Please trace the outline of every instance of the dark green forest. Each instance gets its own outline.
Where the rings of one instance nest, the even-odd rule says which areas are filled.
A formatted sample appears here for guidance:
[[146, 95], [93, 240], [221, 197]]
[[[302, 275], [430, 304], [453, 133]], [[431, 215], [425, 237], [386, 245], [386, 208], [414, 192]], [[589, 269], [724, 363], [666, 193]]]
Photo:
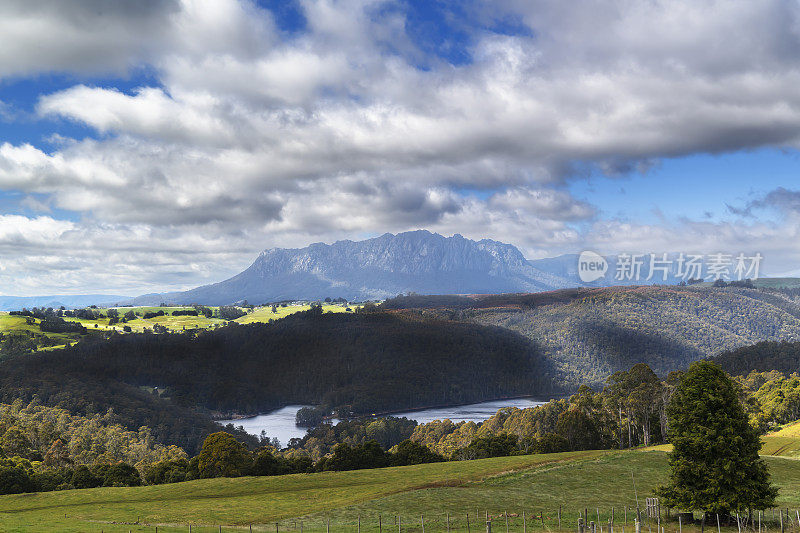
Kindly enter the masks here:
[[[49, 352], [40, 352], [34, 355], [7, 359], [0, 363], [0, 402], [9, 403], [19, 400], [26, 401], [35, 400], [45, 405], [62, 408], [76, 415], [90, 416], [106, 413], [110, 408], [113, 412], [113, 421], [134, 432], [144, 426], [151, 428], [153, 437], [157, 442], [176, 445], [194, 453], [207, 435], [220, 429], [207, 413], [182, 405], [110, 377], [106, 377], [81, 369], [79, 361], [66, 361], [60, 349]], [[242, 432], [236, 432], [239, 439], [254, 443], [258, 440]], [[54, 358], [41, 357], [49, 354]]]
[[727, 372], [733, 375], [745, 375], [753, 371], [764, 372], [773, 370], [788, 374], [800, 372], [800, 342], [776, 341], [765, 341], [746, 346], [724, 352], [713, 359]]
[[800, 340], [800, 305], [792, 291], [723, 287], [642, 286], [595, 289], [569, 289], [547, 293], [494, 295], [474, 297], [428, 296], [408, 295], [386, 301], [381, 307], [424, 317], [435, 317], [503, 327], [527, 336], [555, 369], [558, 382], [573, 391], [584, 382], [600, 388], [608, 376], [639, 363], [646, 363], [659, 375], [663, 376], [673, 370], [686, 368], [691, 362], [761, 341]]
[[268, 324], [233, 325], [202, 333], [113, 335], [110, 339], [87, 339], [67, 348], [7, 358], [0, 363], [0, 397], [4, 401], [37, 397], [45, 404], [61, 406], [77, 414], [101, 412], [112, 406], [124, 426], [135, 429], [144, 424], [152, 428], [158, 440], [194, 451], [212, 428], [208, 413], [257, 413], [295, 402], [321, 405], [342, 415], [363, 414], [436, 405], [468, 403], [514, 395], [547, 396], [557, 391], [553, 383], [553, 372], [527, 338], [502, 328], [385, 313], [324, 314], [317, 308]]
[[[218, 429], [210, 415], [254, 414], [293, 403], [315, 404], [314, 414], [363, 415], [439, 405], [461, 404], [519, 395], [547, 398], [574, 391], [584, 382], [600, 391], [614, 373], [644, 362], [662, 379], [671, 371], [686, 368], [690, 362], [720, 354], [717, 360], [731, 374], [776, 370], [789, 374], [800, 369], [800, 364], [800, 306], [792, 294], [743, 288], [652, 287], [564, 290], [551, 293], [471, 297], [403, 296], [354, 314], [323, 314], [319, 307], [267, 324], [232, 325], [205, 332], [121, 334], [88, 337], [71, 347], [6, 357], [0, 361], [0, 401], [33, 400], [67, 409], [77, 415], [103, 414], [112, 407], [116, 423], [132, 431], [147, 425], [157, 442], [178, 445], [195, 454], [206, 436]], [[308, 446], [323, 454], [331, 448], [321, 440]], [[238, 436], [253, 446], [255, 437]]]

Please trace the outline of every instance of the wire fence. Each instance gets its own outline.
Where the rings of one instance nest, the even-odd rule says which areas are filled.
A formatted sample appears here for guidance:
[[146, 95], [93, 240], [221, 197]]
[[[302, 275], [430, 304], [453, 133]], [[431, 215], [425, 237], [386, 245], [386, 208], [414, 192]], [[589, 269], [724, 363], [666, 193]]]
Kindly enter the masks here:
[[268, 523], [236, 525], [181, 524], [149, 524], [138, 520], [127, 524], [109, 522], [88, 530], [102, 533], [124, 531], [147, 531], [155, 533], [191, 532], [198, 533], [249, 531], [280, 533], [526, 533], [553, 532], [598, 533], [693, 533], [698, 531], [712, 533], [717, 532], [800, 533], [800, 510], [785, 509], [732, 513], [726, 516], [697, 513], [677, 513], [649, 504], [643, 509], [632, 507], [575, 510], [553, 509], [506, 510], [472, 509], [461, 512], [432, 512], [428, 514], [360, 514], [327, 516], [323, 514], [299, 518], [283, 519]]

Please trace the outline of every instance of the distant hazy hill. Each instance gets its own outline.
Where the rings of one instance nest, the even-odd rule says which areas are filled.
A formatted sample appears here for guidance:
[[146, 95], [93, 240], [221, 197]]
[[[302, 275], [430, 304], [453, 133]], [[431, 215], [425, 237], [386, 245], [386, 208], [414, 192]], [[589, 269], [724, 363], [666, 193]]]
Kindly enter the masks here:
[[393, 309], [415, 308], [418, 313], [505, 327], [527, 336], [559, 370], [565, 386], [575, 386], [584, 382], [601, 383], [608, 375], [643, 361], [662, 375], [672, 370], [684, 368], [689, 362], [762, 341], [800, 341], [800, 307], [791, 294], [742, 288], [663, 287], [618, 287], [595, 289], [586, 288], [527, 295], [503, 295], [443, 300], [440, 306], [437, 297], [415, 297], [388, 301], [385, 307]]
[[286, 299], [321, 299], [329, 296], [351, 299], [381, 299], [410, 291], [426, 294], [450, 294], [532, 292], [574, 286], [572, 281], [536, 268], [512, 245], [486, 239], [475, 241], [456, 235], [448, 237], [422, 230], [394, 235], [388, 233], [376, 238], [360, 241], [339, 241], [331, 245], [319, 243], [300, 249], [270, 249], [263, 252], [248, 269], [230, 279], [184, 292], [148, 295], [136, 298], [133, 302], [138, 305], [151, 305], [166, 302], [181, 304], [198, 303], [217, 305], [246, 300], [255, 304]]
[[19, 310], [23, 308], [42, 307], [50, 307], [57, 308], [63, 306], [69, 308], [78, 308], [93, 305], [103, 306], [112, 304], [119, 301], [130, 299], [130, 296], [110, 295], [58, 295], [25, 297], [9, 296], [0, 296], [0, 311]]

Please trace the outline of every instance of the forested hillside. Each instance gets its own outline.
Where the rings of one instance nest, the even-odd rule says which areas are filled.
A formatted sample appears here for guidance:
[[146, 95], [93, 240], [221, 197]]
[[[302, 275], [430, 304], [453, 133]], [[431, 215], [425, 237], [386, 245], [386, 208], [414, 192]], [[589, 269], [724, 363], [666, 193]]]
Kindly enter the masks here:
[[[191, 451], [208, 428], [205, 424], [194, 424], [186, 409], [198, 407], [221, 412], [256, 413], [292, 403], [316, 404], [343, 413], [359, 414], [443, 404], [469, 403], [511, 395], [549, 395], [554, 391], [553, 372], [524, 336], [501, 328], [384, 313], [329, 314], [318, 308], [268, 324], [234, 325], [195, 334], [130, 334], [81, 342], [69, 348], [9, 358], [0, 362], [0, 385], [3, 399], [28, 398], [36, 394], [45, 403], [62, 405], [78, 413], [114, 408], [130, 427], [149, 425], [167, 442], [178, 442]], [[160, 392], [160, 397], [143, 392], [144, 387]], [[187, 414], [185, 425], [177, 422], [182, 414]]]
[[729, 373], [735, 375], [745, 375], [753, 371], [764, 372], [773, 370], [788, 374], [800, 372], [800, 342], [788, 342], [764, 341], [755, 344], [741, 347], [731, 351], [727, 351], [715, 357], [715, 361], [719, 364]]
[[527, 295], [502, 295], [467, 298], [407, 297], [387, 301], [384, 306], [391, 309], [408, 309], [417, 314], [444, 317], [511, 329], [528, 337], [556, 368], [564, 385], [573, 389], [582, 383], [602, 383], [607, 376], [640, 362], [646, 363], [660, 375], [686, 367], [689, 362], [764, 340], [800, 340], [800, 306], [789, 293], [738, 288], [652, 286], [648, 287], [617, 287], [601, 289], [574, 289]]
[[[0, 402], [9, 403], [21, 400], [27, 402], [34, 399], [41, 404], [63, 408], [75, 415], [103, 415], [110, 409], [114, 412], [113, 421], [132, 431], [138, 431], [140, 427], [147, 426], [152, 432], [153, 438], [160, 443], [177, 445], [192, 453], [198, 450], [204, 438], [209, 434], [219, 430], [220, 426], [212, 421], [209, 415], [151, 393], [112, 377], [81, 368], [82, 362], [78, 359], [71, 360], [60, 350], [39, 352], [33, 355], [8, 358], [0, 361]], [[245, 434], [237, 432], [238, 439], [249, 440]], [[248, 438], [253, 444], [258, 440], [253, 437]]]

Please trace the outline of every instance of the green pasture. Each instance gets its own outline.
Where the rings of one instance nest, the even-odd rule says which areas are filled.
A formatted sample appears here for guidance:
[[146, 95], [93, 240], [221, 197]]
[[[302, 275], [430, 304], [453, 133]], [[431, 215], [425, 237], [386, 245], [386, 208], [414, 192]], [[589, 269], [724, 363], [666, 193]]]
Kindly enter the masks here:
[[[176, 484], [131, 488], [104, 488], [0, 497], [0, 531], [120, 532], [125, 531], [189, 531], [224, 531], [262, 531], [323, 533], [329, 529], [330, 533], [376, 533], [380, 532], [421, 533], [424, 520], [425, 532], [442, 533], [449, 530], [467, 532], [467, 515], [470, 521], [469, 533], [486, 531], [486, 516], [491, 518], [494, 533], [505, 533], [507, 512], [509, 533], [575, 531], [578, 515], [587, 509], [590, 521], [599, 519], [606, 533], [613, 506], [615, 528], [621, 533], [626, 526], [633, 533], [632, 518], [638, 500], [641, 507], [657, 486], [665, 482], [668, 472], [666, 453], [659, 451], [593, 451], [521, 456], [347, 472], [332, 472], [271, 477], [201, 480]], [[800, 461], [776, 457], [766, 457], [774, 483], [780, 488], [779, 506], [792, 509], [800, 508]], [[677, 532], [677, 521], [664, 522], [665, 533]], [[683, 523], [683, 530], [693, 533], [700, 527]], [[643, 532], [656, 530], [656, 523], [644, 523]], [[768, 513], [763, 518], [766, 526], [774, 528]], [[798, 532], [796, 522], [788, 530]], [[729, 533], [737, 527], [722, 527]]]
[[[227, 321], [216, 318], [207, 318], [203, 316], [172, 316], [172, 312], [179, 310], [191, 310], [193, 307], [117, 307], [121, 317], [130, 310], [134, 311], [139, 317], [124, 323], [120, 322], [111, 326], [107, 317], [108, 309], [96, 309], [106, 317], [93, 320], [64, 317], [68, 321], [80, 323], [91, 332], [114, 331], [123, 332], [124, 326], [129, 326], [133, 332], [141, 332], [147, 329], [152, 330], [157, 323], [172, 331], [178, 332], [191, 329], [207, 329], [226, 324]], [[26, 317], [9, 315], [8, 313], [0, 313], [0, 333], [16, 334], [23, 332], [31, 332], [67, 342], [79, 340], [80, 335], [43, 332], [39, 329], [37, 320], [31, 325], [26, 323]], [[257, 307], [248, 311], [248, 314], [233, 321], [241, 324], [258, 323], [267, 323], [310, 308], [310, 304], [296, 304], [283, 307], [278, 306], [273, 314], [271, 306]], [[347, 305], [323, 304], [323, 312], [347, 312]], [[147, 319], [143, 318], [146, 313], [164, 311], [166, 315]], [[350, 306], [351, 312], [357, 308]], [[210, 307], [213, 311], [218, 308]]]

